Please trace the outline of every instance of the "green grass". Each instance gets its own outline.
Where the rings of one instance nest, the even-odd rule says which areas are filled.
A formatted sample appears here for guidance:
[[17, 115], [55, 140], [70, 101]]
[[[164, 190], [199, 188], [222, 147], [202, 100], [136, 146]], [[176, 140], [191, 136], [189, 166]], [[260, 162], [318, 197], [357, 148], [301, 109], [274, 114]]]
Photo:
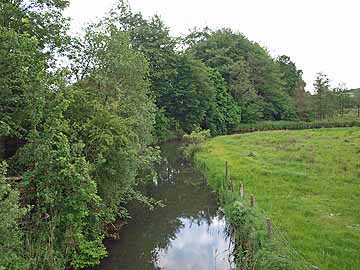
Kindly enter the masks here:
[[205, 143], [201, 151], [195, 155], [195, 163], [208, 178], [211, 185], [220, 191], [221, 182], [224, 177], [224, 168], [225, 160], [229, 160], [230, 176], [238, 187], [240, 182], [245, 183], [245, 191], [255, 195], [257, 205], [263, 209], [277, 227], [286, 234], [292, 247], [305, 257], [308, 262], [323, 269], [354, 270], [360, 269], [360, 128], [337, 128], [333, 129], [302, 130], [296, 131], [268, 131], [217, 137]]

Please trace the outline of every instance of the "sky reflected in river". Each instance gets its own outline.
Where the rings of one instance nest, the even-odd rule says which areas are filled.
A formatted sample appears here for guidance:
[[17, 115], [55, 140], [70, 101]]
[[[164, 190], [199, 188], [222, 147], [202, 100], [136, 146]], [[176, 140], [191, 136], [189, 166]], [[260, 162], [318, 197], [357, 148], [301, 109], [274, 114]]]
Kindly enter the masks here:
[[210, 226], [204, 222], [200, 224], [195, 223], [187, 219], [180, 219], [184, 226], [176, 236], [176, 239], [171, 242], [168, 248], [159, 252], [159, 259], [157, 265], [160, 269], [169, 270], [176, 270], [180, 269], [187, 270], [212, 269], [229, 269], [231, 268], [229, 260], [230, 257], [229, 246], [224, 233], [225, 221], [217, 217], [213, 217]]

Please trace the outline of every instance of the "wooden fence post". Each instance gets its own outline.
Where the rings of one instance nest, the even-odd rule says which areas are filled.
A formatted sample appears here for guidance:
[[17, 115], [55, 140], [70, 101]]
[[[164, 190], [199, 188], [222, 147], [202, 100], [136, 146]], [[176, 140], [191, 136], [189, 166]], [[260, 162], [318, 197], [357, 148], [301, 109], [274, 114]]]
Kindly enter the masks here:
[[255, 201], [254, 195], [252, 193], [250, 196], [250, 207], [254, 207]]
[[240, 195], [242, 199], [244, 196], [244, 186], [242, 182], [240, 185]]
[[226, 184], [228, 182], [229, 170], [228, 166], [228, 162], [226, 159], [225, 166], [225, 178]]
[[266, 218], [267, 232], [269, 238], [271, 239], [272, 237], [272, 225], [271, 220], [270, 218]]

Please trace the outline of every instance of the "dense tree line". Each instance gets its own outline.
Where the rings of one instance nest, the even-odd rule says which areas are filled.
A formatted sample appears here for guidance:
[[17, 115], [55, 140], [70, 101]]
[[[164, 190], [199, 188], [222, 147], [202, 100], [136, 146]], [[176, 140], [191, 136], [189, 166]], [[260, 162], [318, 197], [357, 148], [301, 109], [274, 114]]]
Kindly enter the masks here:
[[[286, 120], [324, 118], [344, 113], [355, 105], [360, 113], [360, 96], [350, 97], [344, 87], [331, 89], [327, 77], [320, 73], [314, 84], [316, 93], [312, 95], [306, 92], [302, 74], [288, 56], [272, 57], [266, 49], [237, 32], [227, 29], [213, 30], [209, 29], [195, 30], [185, 37], [171, 37], [169, 29], [158, 16], [146, 19], [139, 13], [134, 13], [123, 0], [105, 18], [88, 26], [83, 36], [72, 37], [67, 35], [69, 22], [62, 14], [70, 2], [66, 0], [0, 0], [0, 134], [2, 139], [23, 141], [20, 148], [0, 166], [0, 269], [78, 269], [97, 264], [106, 253], [103, 243], [106, 225], [119, 218], [128, 218], [126, 203], [134, 198], [150, 205], [151, 201], [136, 190], [136, 186], [154, 175], [153, 165], [158, 159], [157, 143], [199, 129], [209, 129], [212, 135], [224, 134], [236, 129], [240, 122], [249, 123], [261, 120]], [[59, 65], [60, 59], [65, 59], [65, 67]]]
[[[151, 146], [154, 140], [152, 135], [155, 118], [155, 104], [149, 92], [148, 72], [150, 67], [143, 54], [131, 47], [127, 33], [117, 28], [112, 21], [105, 19], [97, 24], [89, 26], [83, 38], [73, 38], [66, 36], [67, 24], [61, 14], [69, 1], [1, 1], [0, 51], [1, 59], [1, 136], [20, 139], [26, 142], [9, 161], [9, 175], [22, 176], [13, 178], [7, 176], [7, 182], [1, 181], [1, 190], [8, 191], [10, 186], [20, 192], [20, 206], [14, 204], [16, 192], [11, 190], [11, 201], [5, 205], [11, 209], [12, 216], [6, 219], [9, 209], [1, 212], [1, 234], [4, 238], [0, 245], [5, 257], [0, 258], [0, 269], [51, 269], [80, 268], [97, 264], [106, 253], [103, 243], [105, 225], [119, 218], [125, 218], [127, 214], [124, 204], [132, 198], [148, 202], [148, 200], [134, 189], [137, 182], [152, 174], [152, 162], [157, 159], [157, 149]], [[56, 59], [68, 56], [68, 68], [58, 68]], [[21, 226], [17, 229], [13, 227], [16, 222]], [[9, 254], [17, 260], [8, 260]], [[28, 209], [23, 214], [19, 209]]]

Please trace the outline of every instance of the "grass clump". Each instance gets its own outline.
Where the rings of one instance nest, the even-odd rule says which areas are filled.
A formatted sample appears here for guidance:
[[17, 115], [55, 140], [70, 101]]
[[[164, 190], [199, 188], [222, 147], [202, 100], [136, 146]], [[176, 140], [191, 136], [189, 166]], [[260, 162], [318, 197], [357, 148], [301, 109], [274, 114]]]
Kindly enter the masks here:
[[301, 256], [294, 256], [289, 247], [285, 245], [284, 241], [277, 232], [272, 232], [271, 239], [269, 236], [265, 226], [265, 216], [258, 207], [250, 207], [244, 200], [235, 200], [234, 202], [225, 204], [226, 207], [225, 212], [233, 230], [232, 233], [233, 239], [235, 246], [235, 259], [237, 269], [277, 270], [278, 269], [284, 270], [307, 269], [306, 263]]
[[[238, 191], [240, 182], [244, 183], [246, 191], [255, 194], [257, 208], [260, 214], [249, 214], [245, 219], [248, 225], [253, 218], [261, 223], [252, 222], [257, 241], [258, 248], [255, 257], [256, 269], [287, 269], [285, 262], [294, 262], [298, 257], [305, 267], [334, 270], [357, 269], [360, 264], [360, 195], [360, 167], [359, 163], [360, 151], [360, 128], [337, 128], [335, 129], [326, 129], [291, 131], [269, 131], [218, 137], [205, 142], [194, 158], [195, 163], [206, 176], [211, 184], [223, 198], [227, 214], [233, 224], [240, 224], [239, 230], [244, 226], [238, 219], [243, 211], [237, 202], [241, 199]], [[265, 231], [264, 216], [270, 216], [274, 227], [274, 235], [271, 241], [263, 240], [261, 230]], [[234, 190], [223, 188], [226, 159], [229, 165], [229, 178]]]
[[191, 134], [185, 134], [183, 137], [183, 145], [180, 150], [182, 154], [185, 159], [190, 160], [193, 158], [194, 154], [202, 149], [202, 143], [204, 142], [211, 137], [210, 130], [205, 130], [197, 129], [193, 131], [192, 130]]

